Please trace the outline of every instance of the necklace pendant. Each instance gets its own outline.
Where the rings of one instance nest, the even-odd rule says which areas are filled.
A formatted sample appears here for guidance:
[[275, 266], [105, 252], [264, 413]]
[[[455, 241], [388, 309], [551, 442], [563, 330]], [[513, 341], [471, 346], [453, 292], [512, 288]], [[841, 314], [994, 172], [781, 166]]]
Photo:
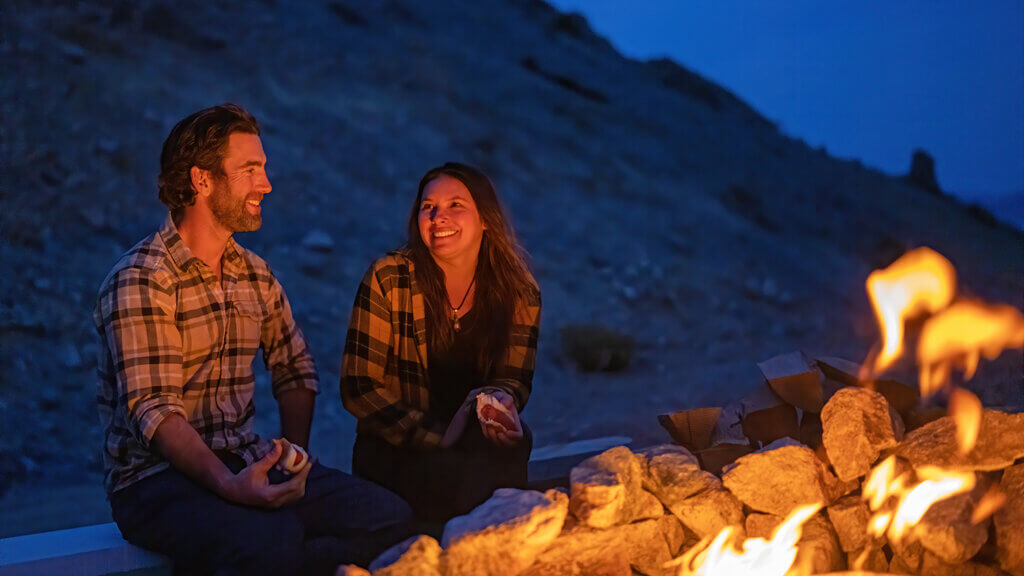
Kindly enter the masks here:
[[457, 310], [452, 310], [453, 322], [453, 328], [455, 332], [459, 332], [461, 328], [460, 321]]

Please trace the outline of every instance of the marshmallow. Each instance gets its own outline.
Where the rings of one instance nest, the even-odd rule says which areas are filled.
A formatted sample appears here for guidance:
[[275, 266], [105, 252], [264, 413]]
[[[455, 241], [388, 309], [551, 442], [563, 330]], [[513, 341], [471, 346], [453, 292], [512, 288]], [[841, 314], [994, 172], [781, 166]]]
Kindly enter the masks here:
[[308, 454], [299, 446], [291, 443], [287, 452], [281, 459], [281, 464], [284, 470], [290, 474], [295, 474], [302, 470], [308, 459]]
[[485, 393], [481, 393], [476, 396], [477, 404], [477, 414], [479, 422], [495, 425], [507, 431], [515, 429], [515, 420], [508, 408], [491, 394]]

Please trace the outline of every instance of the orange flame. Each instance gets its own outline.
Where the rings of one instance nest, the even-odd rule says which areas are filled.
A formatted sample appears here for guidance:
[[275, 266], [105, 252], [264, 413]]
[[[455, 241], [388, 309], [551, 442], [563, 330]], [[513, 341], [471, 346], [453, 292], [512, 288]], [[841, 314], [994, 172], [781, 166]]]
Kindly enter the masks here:
[[917, 350], [917, 358], [920, 368], [920, 383], [922, 395], [928, 395], [945, 385], [954, 366], [963, 367], [965, 380], [973, 376], [981, 355], [988, 359], [997, 358], [1005, 348], [1024, 347], [1024, 315], [1009, 305], [991, 305], [975, 301], [960, 301], [930, 318], [923, 327]]
[[882, 349], [874, 361], [872, 370], [877, 374], [887, 368], [902, 354], [904, 325], [907, 319], [923, 313], [933, 313], [949, 305], [955, 295], [956, 273], [951, 263], [938, 253], [926, 247], [921, 247], [906, 253], [887, 268], [872, 272], [867, 279], [866, 285], [874, 310], [882, 331]]
[[975, 482], [974, 472], [957, 472], [947, 471], [931, 466], [925, 466], [917, 469], [917, 476], [925, 478], [902, 496], [889, 533], [891, 540], [899, 540], [903, 538], [909, 528], [918, 523], [931, 506], [936, 502], [973, 489]]
[[994, 514], [997, 511], [1007, 502], [1007, 496], [997, 485], [993, 485], [981, 498], [972, 513], [971, 520], [972, 524], [978, 524]]
[[983, 412], [982, 404], [978, 397], [971, 392], [961, 388], [955, 388], [952, 393], [949, 400], [949, 414], [956, 426], [956, 434], [960, 455], [966, 455], [971, 451], [976, 443]]
[[793, 567], [798, 552], [797, 545], [802, 533], [802, 525], [822, 508], [822, 503], [797, 508], [775, 530], [770, 539], [752, 538], [744, 540], [741, 548], [737, 548], [735, 531], [730, 527], [724, 528], [710, 543], [707, 537], [678, 558], [669, 562], [667, 566], [679, 565], [679, 576], [803, 576], [811, 572], [808, 566]]
[[[886, 533], [891, 541], [899, 541], [906, 535], [908, 530], [918, 523], [931, 506], [937, 502], [973, 489], [975, 484], [974, 472], [953, 472], [930, 466], [924, 466], [915, 471], [920, 481], [913, 485], [909, 485], [910, 471], [895, 477], [895, 457], [890, 456], [872, 470], [864, 486], [863, 495], [874, 514], [868, 525], [868, 533], [876, 537]], [[897, 503], [893, 509], [881, 509], [891, 498], [895, 498]]]

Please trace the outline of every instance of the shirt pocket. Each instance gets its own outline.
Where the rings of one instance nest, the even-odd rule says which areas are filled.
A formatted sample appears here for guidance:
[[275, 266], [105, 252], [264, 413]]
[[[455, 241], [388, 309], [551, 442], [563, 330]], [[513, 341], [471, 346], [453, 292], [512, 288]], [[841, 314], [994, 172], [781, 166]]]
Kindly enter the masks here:
[[228, 345], [235, 348], [243, 355], [251, 357], [258, 349], [260, 345], [262, 328], [266, 317], [266, 311], [259, 301], [253, 298], [243, 296], [233, 301], [235, 312], [233, 321], [234, 334], [230, 334]]

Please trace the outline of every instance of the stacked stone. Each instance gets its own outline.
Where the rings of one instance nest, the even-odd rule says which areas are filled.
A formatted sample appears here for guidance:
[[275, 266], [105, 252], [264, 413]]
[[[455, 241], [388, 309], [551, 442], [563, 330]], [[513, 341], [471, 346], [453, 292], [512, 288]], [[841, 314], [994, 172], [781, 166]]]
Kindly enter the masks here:
[[[661, 445], [634, 452], [620, 445], [587, 460], [571, 471], [569, 488], [544, 492], [501, 489], [477, 509], [448, 523], [440, 543], [428, 536], [418, 536], [394, 547], [369, 566], [373, 575], [409, 574], [428, 576], [488, 575], [503, 576], [679, 574], [681, 568], [670, 561], [728, 528], [747, 538], [770, 538], [778, 525], [799, 506], [819, 504], [822, 509], [803, 525], [796, 560], [816, 575], [858, 569], [858, 574], [877, 573], [934, 574], [1007, 574], [1024, 576], [1024, 463], [1014, 463], [1024, 457], [1024, 415], [984, 410], [976, 448], [966, 456], [958, 456], [955, 425], [944, 416], [904, 435], [904, 422], [881, 393], [853, 385], [835, 391], [820, 411], [822, 445], [818, 451], [791, 438], [781, 438], [726, 465], [719, 476], [701, 467], [701, 460], [682, 445]], [[898, 543], [868, 535], [871, 512], [862, 495], [864, 479], [873, 466], [891, 454], [902, 471], [929, 465], [977, 474], [974, 490], [936, 503]], [[971, 520], [979, 501], [996, 486], [1007, 501], [993, 516]]]

